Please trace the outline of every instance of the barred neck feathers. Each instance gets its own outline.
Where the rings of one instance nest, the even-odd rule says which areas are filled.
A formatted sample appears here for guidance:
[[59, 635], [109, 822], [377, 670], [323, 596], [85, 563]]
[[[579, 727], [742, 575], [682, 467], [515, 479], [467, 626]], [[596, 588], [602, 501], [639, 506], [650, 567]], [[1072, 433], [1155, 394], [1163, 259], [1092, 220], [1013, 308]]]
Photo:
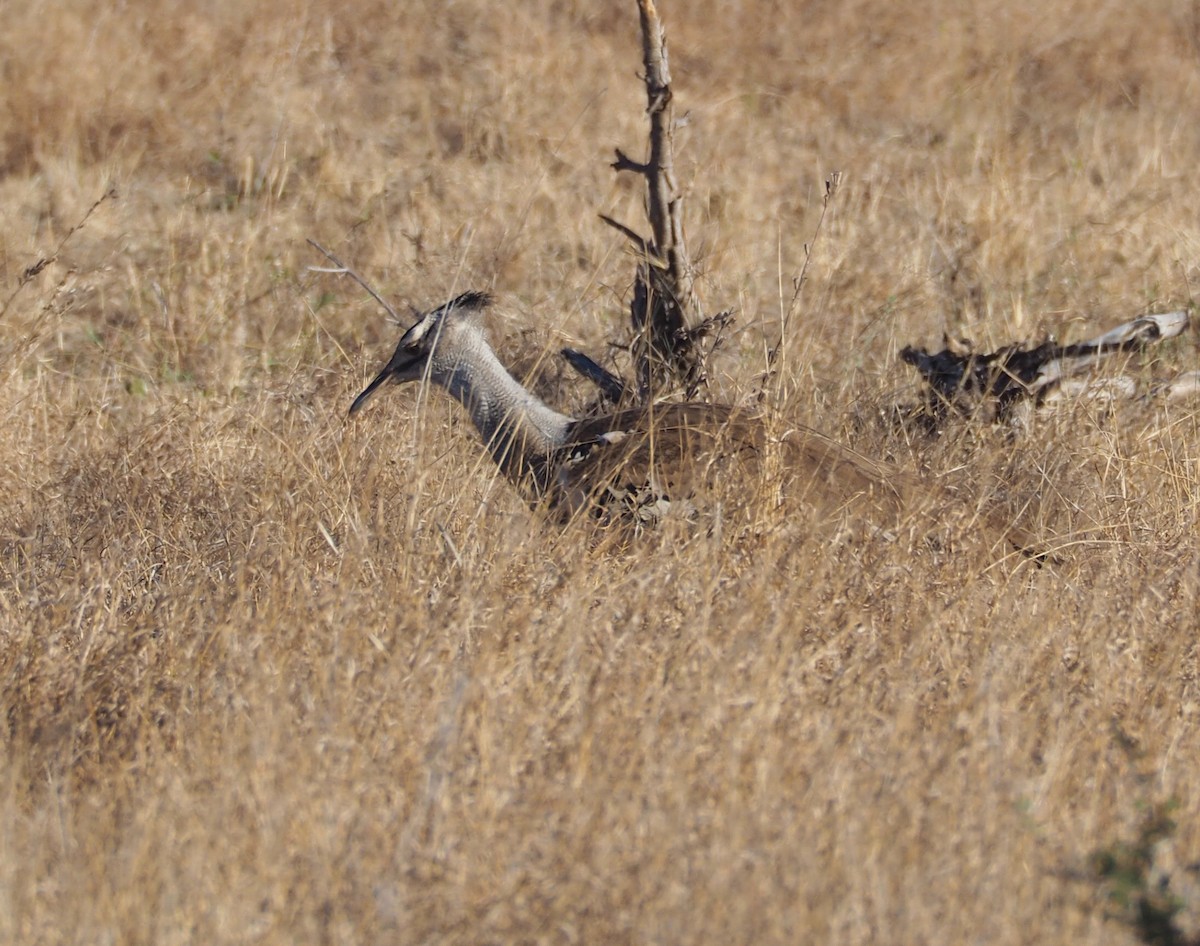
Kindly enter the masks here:
[[519, 480], [531, 472], [541, 480], [551, 454], [564, 443], [574, 419], [551, 408], [522, 386], [503, 366], [478, 330], [461, 335], [453, 350], [433, 359], [431, 366], [431, 380], [440, 385], [463, 405], [495, 461], [510, 479]]

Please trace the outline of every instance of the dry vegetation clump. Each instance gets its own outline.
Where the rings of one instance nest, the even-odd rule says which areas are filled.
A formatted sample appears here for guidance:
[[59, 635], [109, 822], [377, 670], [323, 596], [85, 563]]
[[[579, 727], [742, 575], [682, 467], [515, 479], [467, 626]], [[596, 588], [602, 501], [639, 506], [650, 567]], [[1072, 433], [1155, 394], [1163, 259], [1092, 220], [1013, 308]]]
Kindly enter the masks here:
[[[1075, 408], [1020, 433], [970, 428], [929, 443], [878, 418], [911, 392], [896, 351], [952, 333], [991, 347], [1045, 331], [1082, 338], [1141, 312], [1187, 307], [1200, 274], [1200, 128], [1191, 118], [1200, 74], [1198, 15], [1189, 3], [726, 4], [664, 6], [681, 115], [677, 156], [706, 305], [737, 308], [738, 326], [717, 361], [714, 396], [752, 395], [810, 242], [813, 255], [778, 377], [780, 413], [907, 465], [972, 485], [944, 534], [884, 536], [778, 512], [762, 484], [725, 484], [695, 524], [676, 522], [635, 542], [542, 526], [498, 478], [446, 399], [394, 393], [352, 425], [343, 413], [397, 335], [355, 285], [309, 273], [308, 236], [334, 248], [399, 304], [428, 307], [468, 287], [501, 291], [515, 306], [492, 330], [509, 363], [543, 368], [542, 391], [568, 409], [592, 397], [546, 356], [564, 343], [600, 351], [625, 318], [632, 262], [596, 213], [640, 220], [639, 191], [607, 168], [613, 146], [635, 150], [643, 132], [634, 5], [622, 3], [167, 3], [29, 2], [7, 11], [0, 39], [0, 365], [0, 942], [1134, 942], [1092, 869], [1095, 852], [1137, 840], [1145, 809], [1171, 802], [1178, 871], [1200, 859], [1200, 415], [1194, 402]], [[972, 538], [972, 513], [998, 503], [1054, 539], [1056, 560], [1041, 567]], [[1156, 377], [1199, 366], [1194, 330], [1127, 367]], [[812, 240], [826, 174], [844, 178], [818, 239]], [[117, 189], [64, 244], [68, 231], [111, 185]]]

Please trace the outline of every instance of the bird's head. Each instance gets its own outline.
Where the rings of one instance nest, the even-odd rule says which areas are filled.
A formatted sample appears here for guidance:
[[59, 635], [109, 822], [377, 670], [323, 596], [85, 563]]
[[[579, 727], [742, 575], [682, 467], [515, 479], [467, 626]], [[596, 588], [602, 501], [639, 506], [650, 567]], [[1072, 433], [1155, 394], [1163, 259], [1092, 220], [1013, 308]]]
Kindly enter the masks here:
[[479, 332], [478, 316], [491, 302], [491, 297], [485, 292], [471, 291], [462, 294], [421, 316], [404, 334], [386, 366], [352, 403], [349, 412], [352, 416], [388, 381], [398, 384], [418, 381], [427, 376], [437, 383], [444, 383], [458, 361], [452, 354], [463, 342], [465, 336]]

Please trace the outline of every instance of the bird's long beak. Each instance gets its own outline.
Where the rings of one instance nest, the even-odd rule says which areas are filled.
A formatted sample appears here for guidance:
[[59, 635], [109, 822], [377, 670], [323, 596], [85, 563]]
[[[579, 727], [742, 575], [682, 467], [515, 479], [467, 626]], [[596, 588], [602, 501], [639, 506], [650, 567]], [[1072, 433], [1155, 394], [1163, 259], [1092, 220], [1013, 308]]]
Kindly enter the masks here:
[[376, 377], [354, 400], [349, 410], [349, 415], [352, 416], [364, 406], [379, 389], [386, 382], [394, 375], [394, 367], [389, 363]]

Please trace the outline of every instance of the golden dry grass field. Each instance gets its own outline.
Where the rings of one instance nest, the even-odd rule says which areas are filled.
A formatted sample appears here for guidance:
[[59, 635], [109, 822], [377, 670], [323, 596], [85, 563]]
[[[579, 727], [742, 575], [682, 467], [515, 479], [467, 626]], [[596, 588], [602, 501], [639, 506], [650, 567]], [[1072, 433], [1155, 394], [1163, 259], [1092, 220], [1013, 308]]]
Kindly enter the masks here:
[[[888, 425], [885, 407], [916, 399], [915, 375], [896, 356], [905, 343], [939, 347], [944, 332], [990, 346], [1052, 333], [1076, 340], [1142, 313], [1189, 307], [1200, 276], [1200, 7], [1187, 1], [663, 2], [678, 112], [677, 162], [705, 308], [736, 310], [710, 397], [753, 396], [809, 245], [812, 250], [773, 409], [901, 465], [979, 486], [949, 536], [842, 534], [836, 522], [776, 516], [768, 493], [731, 483], [708, 515], [623, 544], [542, 523], [494, 473], [453, 402], [390, 389], [350, 423], [348, 403], [389, 356], [399, 331], [353, 281], [318, 272], [309, 237], [334, 250], [406, 312], [479, 287], [505, 299], [490, 328], [502, 358], [524, 370], [542, 362], [541, 390], [566, 409], [592, 397], [554, 354], [565, 343], [599, 354], [624, 331], [634, 263], [599, 212], [644, 227], [638, 181], [608, 168], [614, 146], [639, 156], [646, 137], [636, 10], [632, 0], [129, 2], [27, 0], [3, 9], [0, 114], [0, 943], [90, 943], [1136, 943], [1138, 934], [1095, 875], [1094, 852], [1133, 842], [1153, 806], [1174, 803], [1172, 892], [1184, 891], [1200, 850], [1200, 408], [1195, 400], [1071, 408], [1017, 432], [968, 427], [933, 440]], [[969, 536], [970, 514], [1006, 503], [1060, 550], [1046, 567]], [[1121, 367], [1145, 384], [1200, 366], [1196, 328]], [[843, 180], [818, 233], [824, 179], [836, 170]]]

